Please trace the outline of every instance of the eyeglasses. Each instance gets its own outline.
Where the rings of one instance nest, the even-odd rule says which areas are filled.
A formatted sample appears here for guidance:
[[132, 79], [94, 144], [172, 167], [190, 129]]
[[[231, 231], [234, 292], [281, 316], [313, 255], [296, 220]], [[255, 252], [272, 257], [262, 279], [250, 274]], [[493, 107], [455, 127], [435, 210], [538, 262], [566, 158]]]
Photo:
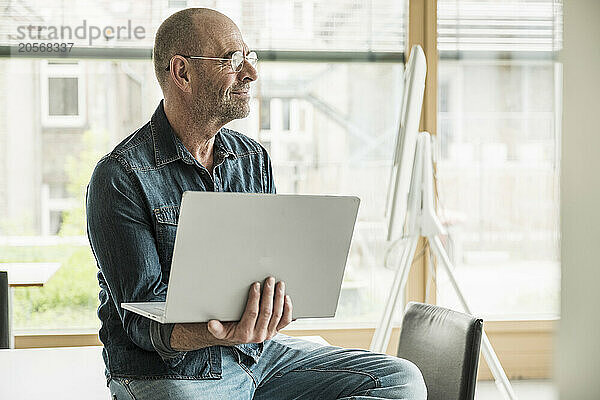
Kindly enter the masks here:
[[[220, 58], [212, 57], [196, 56], [184, 55], [176, 54], [185, 58], [196, 59], [213, 60], [226, 61], [230, 61], [230, 65], [233, 72], [240, 72], [243, 67], [244, 60], [248, 61], [253, 68], [256, 68], [258, 60], [257, 54], [253, 51], [244, 56], [242, 52], [239, 50], [234, 52], [230, 58]], [[164, 70], [169, 71], [170, 65]]]

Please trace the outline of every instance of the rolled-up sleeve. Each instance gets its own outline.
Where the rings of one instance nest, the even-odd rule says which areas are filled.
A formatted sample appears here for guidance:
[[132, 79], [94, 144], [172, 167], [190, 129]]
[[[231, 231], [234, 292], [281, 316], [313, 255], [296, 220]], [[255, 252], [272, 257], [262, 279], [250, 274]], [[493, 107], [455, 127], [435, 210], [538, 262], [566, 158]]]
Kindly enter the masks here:
[[108, 155], [99, 162], [92, 176], [88, 187], [86, 199], [87, 229], [90, 244], [100, 270], [107, 284], [110, 295], [121, 320], [123, 327], [131, 341], [141, 348], [148, 351], [156, 351], [150, 336], [150, 320], [122, 308], [120, 303], [133, 302], [166, 301], [167, 286], [162, 279], [162, 272], [157, 251], [152, 220], [149, 210], [138, 183], [132, 176], [127, 164], [113, 155]]
[[155, 349], [164, 361], [169, 363], [170, 365], [174, 365], [183, 359], [185, 352], [178, 351], [173, 349], [170, 344], [170, 340], [175, 324], [161, 324], [155, 321], [150, 321], [150, 338]]

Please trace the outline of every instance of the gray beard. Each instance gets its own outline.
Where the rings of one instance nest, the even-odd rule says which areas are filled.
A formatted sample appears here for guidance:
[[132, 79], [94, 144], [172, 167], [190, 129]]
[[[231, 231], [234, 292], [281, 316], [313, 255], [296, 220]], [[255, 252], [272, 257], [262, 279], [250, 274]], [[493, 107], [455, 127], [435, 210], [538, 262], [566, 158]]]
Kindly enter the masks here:
[[231, 121], [231, 120], [244, 118], [248, 116], [250, 111], [249, 100], [242, 99], [238, 99], [234, 98], [229, 90], [228, 90], [217, 106], [218, 110], [217, 113], [219, 117], [223, 117], [224, 120]]
[[232, 96], [230, 91], [228, 90], [223, 97], [219, 98], [216, 105], [212, 105], [205, 101], [196, 101], [194, 105], [194, 114], [197, 118], [198, 122], [205, 120], [214, 118], [221, 122], [223, 125], [233, 120], [247, 117], [250, 113], [249, 100], [241, 99], [237, 99]]

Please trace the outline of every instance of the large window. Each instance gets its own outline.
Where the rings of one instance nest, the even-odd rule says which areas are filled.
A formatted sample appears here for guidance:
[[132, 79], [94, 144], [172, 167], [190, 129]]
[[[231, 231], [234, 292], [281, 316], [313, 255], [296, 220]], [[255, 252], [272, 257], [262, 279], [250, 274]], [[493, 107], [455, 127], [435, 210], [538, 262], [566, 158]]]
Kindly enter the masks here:
[[[0, 262], [59, 262], [61, 267], [42, 288], [17, 288], [13, 295], [13, 321], [15, 332], [38, 330], [97, 330], [99, 323], [95, 313], [98, 302], [97, 270], [85, 236], [84, 191], [92, 170], [99, 158], [149, 119], [161, 96], [149, 57], [155, 28], [171, 13], [184, 6], [212, 6], [226, 13], [238, 23], [249, 45], [259, 52], [259, 81], [255, 84], [252, 115], [229, 125], [263, 143], [272, 156], [277, 189], [281, 193], [339, 193], [359, 195], [363, 199], [335, 323], [358, 320], [372, 325], [378, 319], [393, 272], [382, 267], [385, 247], [383, 213], [402, 83], [402, 58], [405, 30], [405, 2], [396, 0], [358, 1], [161, 1], [124, 3], [113, 1], [81, 2], [66, 4], [57, 1], [30, 0], [2, 10], [9, 34], [0, 38], [14, 53], [20, 40], [13, 37], [24, 16], [44, 26], [52, 24], [79, 27], [85, 18], [87, 26], [127, 25], [127, 20], [146, 29], [144, 39], [105, 40], [74, 39], [73, 53], [68, 57], [14, 57], [0, 60], [0, 180]], [[363, 62], [380, 56], [392, 62]]]
[[[449, 229], [449, 250], [456, 267], [455, 273], [474, 311], [489, 318], [552, 318], [559, 314], [560, 265], [559, 254], [559, 192], [561, 69], [554, 57], [561, 44], [561, 4], [555, 0], [490, 2], [486, 1], [438, 1], [438, 41], [439, 53], [437, 168], [441, 214]], [[443, 274], [439, 274], [439, 303], [461, 308]]]

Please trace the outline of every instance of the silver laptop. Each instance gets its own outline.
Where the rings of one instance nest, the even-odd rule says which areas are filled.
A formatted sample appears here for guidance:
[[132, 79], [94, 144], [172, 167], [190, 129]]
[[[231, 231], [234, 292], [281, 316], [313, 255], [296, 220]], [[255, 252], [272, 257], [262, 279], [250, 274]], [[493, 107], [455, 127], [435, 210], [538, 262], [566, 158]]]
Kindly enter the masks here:
[[163, 323], [205, 322], [214, 319], [225, 321], [238, 321], [243, 313], [251, 284], [271, 276], [286, 282], [286, 293], [292, 297], [293, 318], [334, 317], [336, 310], [346, 263], [360, 200], [355, 196], [290, 195], [199, 192], [188, 191], [183, 194], [167, 293], [166, 302], [122, 303], [123, 308]]

